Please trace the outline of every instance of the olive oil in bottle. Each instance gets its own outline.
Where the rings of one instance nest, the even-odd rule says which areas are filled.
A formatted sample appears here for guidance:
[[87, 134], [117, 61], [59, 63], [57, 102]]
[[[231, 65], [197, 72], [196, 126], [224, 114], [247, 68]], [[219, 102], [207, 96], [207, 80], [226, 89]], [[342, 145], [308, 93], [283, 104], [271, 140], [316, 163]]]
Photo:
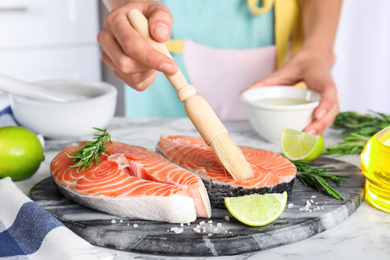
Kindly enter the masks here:
[[370, 138], [361, 154], [361, 164], [362, 170], [366, 178], [366, 187], [365, 191], [366, 200], [375, 207], [390, 214], [390, 126], [380, 131]]

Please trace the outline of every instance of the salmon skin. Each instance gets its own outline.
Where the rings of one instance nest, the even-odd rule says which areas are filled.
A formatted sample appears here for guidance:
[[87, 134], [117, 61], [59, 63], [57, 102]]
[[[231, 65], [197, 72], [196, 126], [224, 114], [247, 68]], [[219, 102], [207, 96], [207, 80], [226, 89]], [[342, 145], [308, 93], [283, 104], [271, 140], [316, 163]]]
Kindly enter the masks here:
[[106, 152], [98, 157], [98, 164], [93, 163], [90, 169], [82, 171], [78, 168], [68, 169], [75, 163], [65, 154], [76, 150], [87, 142], [81, 142], [69, 146], [55, 156], [50, 165], [52, 176], [59, 190], [67, 197], [84, 206], [122, 217], [162, 221], [174, 223], [191, 223], [198, 217], [210, 218], [211, 214], [211, 208], [207, 192], [202, 181], [197, 175], [174, 164], [159, 154], [140, 146], [133, 146], [119, 142], [107, 143], [107, 149], [110, 153]]
[[250, 194], [279, 193], [287, 191], [290, 196], [297, 171], [294, 164], [284, 157], [274, 152], [261, 149], [239, 146], [254, 172], [254, 177], [243, 180], [234, 180], [232, 176], [221, 166], [210, 147], [206, 145], [202, 139], [189, 136], [168, 136], [162, 135], [155, 150], [171, 161], [196, 174], [202, 179], [207, 189], [212, 206], [220, 208], [225, 208], [224, 197], [230, 197], [241, 196]]

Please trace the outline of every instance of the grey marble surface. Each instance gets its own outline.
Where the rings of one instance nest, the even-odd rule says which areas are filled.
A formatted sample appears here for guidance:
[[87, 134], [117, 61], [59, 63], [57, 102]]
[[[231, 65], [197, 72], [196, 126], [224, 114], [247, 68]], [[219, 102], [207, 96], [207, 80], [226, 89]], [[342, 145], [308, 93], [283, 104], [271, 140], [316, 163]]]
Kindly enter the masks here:
[[287, 206], [281, 216], [271, 224], [261, 227], [250, 227], [239, 222], [224, 209], [213, 208], [212, 217], [207, 219], [198, 218], [194, 223], [172, 224], [163, 222], [121, 218], [84, 207], [64, 197], [57, 189], [52, 179], [48, 178], [40, 182], [32, 188], [29, 195], [35, 202], [49, 212], [77, 234], [93, 244], [121, 249], [127, 251], [159, 255], [194, 256], [214, 256], [231, 255], [268, 249], [302, 240], [332, 228], [348, 218], [362, 204], [365, 177], [361, 175], [360, 169], [346, 162], [320, 156], [315, 162], [318, 166], [334, 166], [333, 173], [350, 177], [347, 183], [338, 187], [334, 185], [345, 200], [339, 201], [325, 194], [321, 194], [297, 181], [291, 194], [288, 199]]
[[[388, 245], [390, 241], [390, 215], [376, 209], [364, 202], [351, 216], [332, 228], [302, 241], [262, 251], [231, 256], [215, 257], [208, 257], [212, 259], [272, 259], [276, 260], [287, 259], [376, 259], [390, 259], [390, 249]], [[140, 145], [153, 149], [158, 139], [161, 134], [179, 134], [198, 135], [188, 119], [134, 119], [114, 118], [109, 127], [114, 140]], [[266, 143], [257, 135], [246, 121], [224, 122], [230, 136], [237, 144], [250, 146], [281, 152], [278, 145]], [[36, 174], [28, 180], [16, 182], [18, 187], [27, 194], [32, 186], [49, 176], [49, 165], [51, 160], [59, 150], [75, 140], [61, 141], [46, 140], [46, 159]], [[110, 249], [105, 249], [114, 255], [116, 259], [205, 259], [205, 257], [168, 257], [134, 253]], [[324, 136], [326, 145], [331, 145], [337, 143], [339, 137], [338, 132], [329, 129]], [[360, 167], [358, 156], [347, 156], [339, 158]], [[80, 138], [89, 140], [93, 137], [89, 136]]]

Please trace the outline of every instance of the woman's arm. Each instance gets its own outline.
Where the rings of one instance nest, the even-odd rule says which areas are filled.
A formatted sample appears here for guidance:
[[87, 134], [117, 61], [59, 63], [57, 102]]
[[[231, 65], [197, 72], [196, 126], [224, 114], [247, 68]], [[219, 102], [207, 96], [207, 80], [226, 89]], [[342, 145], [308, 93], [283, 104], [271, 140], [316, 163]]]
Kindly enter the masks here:
[[306, 55], [318, 55], [317, 67], [307, 73], [313, 73], [313, 75], [306, 78], [306, 82], [309, 87], [321, 93], [322, 97], [319, 105], [314, 112], [314, 121], [304, 130], [312, 133], [321, 134], [332, 124], [339, 111], [339, 105], [336, 87], [331, 75], [331, 70], [335, 62], [334, 45], [339, 19], [342, 1], [340, 0], [330, 0], [326, 1], [318, 0], [303, 0], [303, 18], [305, 34], [305, 40], [301, 50], [308, 52]]
[[339, 18], [342, 0], [329, 0], [325, 1], [319, 0], [302, 0], [302, 8], [304, 28], [305, 40], [302, 49], [313, 49], [324, 54], [324, 58], [329, 59], [333, 63], [334, 58], [333, 49]]

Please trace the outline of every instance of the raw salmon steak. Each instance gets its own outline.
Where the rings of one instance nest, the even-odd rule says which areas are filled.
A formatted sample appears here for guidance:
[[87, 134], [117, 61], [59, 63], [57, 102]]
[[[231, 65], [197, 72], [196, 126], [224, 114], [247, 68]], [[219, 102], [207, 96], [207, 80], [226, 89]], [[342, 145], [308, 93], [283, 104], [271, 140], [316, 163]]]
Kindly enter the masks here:
[[133, 146], [119, 142], [107, 143], [107, 149], [110, 153], [106, 152], [98, 157], [98, 164], [93, 163], [90, 169], [82, 171], [78, 167], [69, 169], [73, 164], [72, 159], [65, 154], [76, 150], [87, 142], [81, 142], [67, 147], [52, 160], [50, 167], [53, 179], [61, 192], [67, 197], [82, 205], [118, 216], [139, 219], [155, 220], [176, 223], [189, 223], [194, 221], [197, 216], [207, 218], [211, 217], [211, 208], [207, 193], [203, 183], [197, 175], [176, 165], [157, 153], [140, 146]]
[[274, 152], [261, 149], [239, 146], [254, 172], [254, 177], [243, 180], [234, 180], [232, 176], [221, 166], [210, 147], [206, 145], [202, 139], [189, 136], [166, 136], [162, 135], [157, 145], [156, 150], [171, 161], [196, 174], [202, 179], [207, 189], [212, 206], [221, 208], [225, 208], [224, 198], [227, 197], [241, 196], [249, 194], [280, 193], [286, 191], [291, 194], [297, 170], [294, 164], [284, 157]]

